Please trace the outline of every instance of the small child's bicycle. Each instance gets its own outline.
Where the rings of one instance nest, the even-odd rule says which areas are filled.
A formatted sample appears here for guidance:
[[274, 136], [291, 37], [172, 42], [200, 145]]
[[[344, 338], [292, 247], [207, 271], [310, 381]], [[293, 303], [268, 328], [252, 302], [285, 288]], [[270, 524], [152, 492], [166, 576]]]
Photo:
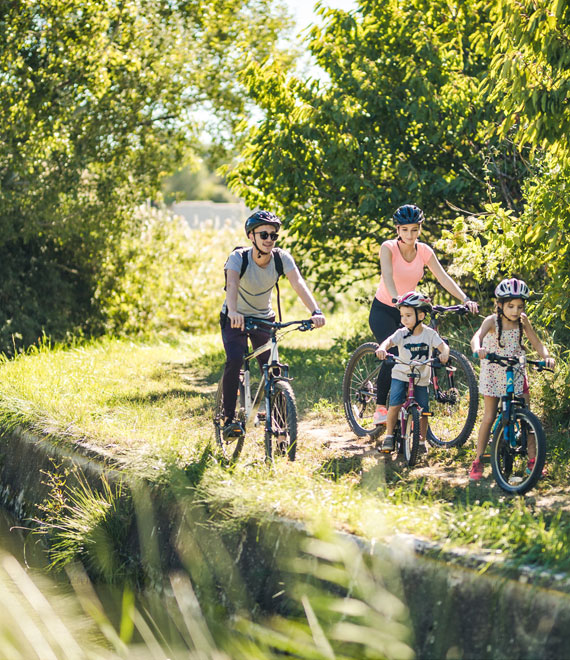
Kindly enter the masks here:
[[420, 440], [420, 421], [422, 416], [429, 416], [430, 412], [424, 412], [414, 396], [414, 384], [420, 378], [419, 368], [428, 364], [435, 368], [443, 366], [438, 357], [423, 361], [413, 360], [408, 362], [394, 355], [388, 354], [385, 361], [390, 365], [398, 363], [411, 367], [408, 376], [408, 388], [407, 397], [399, 412], [399, 417], [394, 430], [395, 447], [399, 447], [399, 452], [403, 453], [407, 465], [411, 467], [417, 462]]
[[[213, 420], [216, 440], [225, 460], [236, 461], [243, 447], [245, 430], [252, 425], [265, 424], [265, 450], [266, 460], [271, 461], [275, 453], [287, 456], [290, 461], [295, 461], [297, 445], [297, 412], [295, 396], [290, 382], [288, 365], [279, 362], [277, 342], [288, 332], [292, 330], [306, 331], [314, 328], [312, 319], [279, 323], [253, 317], [245, 317], [245, 330], [249, 331], [266, 328], [270, 331], [269, 341], [255, 350], [249, 350], [244, 357], [244, 368], [240, 371], [238, 395], [235, 419], [242, 424], [244, 431], [241, 435], [225, 438], [223, 432], [223, 376], [220, 380], [216, 397]], [[263, 366], [263, 372], [256, 389], [252, 382], [253, 378], [250, 369], [251, 360], [270, 349], [269, 361]], [[265, 404], [261, 410], [262, 400]]]
[[[446, 448], [462, 446], [470, 436], [476, 420], [478, 405], [478, 391], [477, 380], [471, 364], [465, 355], [451, 347], [449, 360], [444, 366], [439, 362], [432, 366], [429, 390], [431, 416], [426, 439], [432, 446]], [[350, 427], [357, 436], [362, 437], [367, 435], [374, 437], [382, 431], [383, 427], [377, 427], [372, 420], [376, 406], [377, 378], [383, 363], [376, 358], [375, 352], [379, 345], [375, 342], [366, 342], [358, 347], [351, 355], [346, 365], [342, 386], [343, 402], [346, 418]], [[444, 306], [434, 305], [429, 324], [429, 328], [438, 329], [438, 316], [449, 313], [464, 315], [468, 313], [467, 307], [463, 305]]]
[[527, 359], [524, 355], [519, 357], [507, 357], [488, 352], [485, 359], [506, 367], [506, 392], [501, 398], [497, 419], [492, 430], [492, 439], [490, 445], [490, 455], [493, 476], [501, 489], [510, 494], [524, 494], [535, 486], [542, 474], [546, 458], [546, 439], [542, 425], [537, 416], [528, 409], [524, 397], [515, 395], [514, 380], [514, 370], [517, 368], [523, 370], [526, 364], [534, 365], [540, 370], [553, 371], [545, 367], [545, 362]]

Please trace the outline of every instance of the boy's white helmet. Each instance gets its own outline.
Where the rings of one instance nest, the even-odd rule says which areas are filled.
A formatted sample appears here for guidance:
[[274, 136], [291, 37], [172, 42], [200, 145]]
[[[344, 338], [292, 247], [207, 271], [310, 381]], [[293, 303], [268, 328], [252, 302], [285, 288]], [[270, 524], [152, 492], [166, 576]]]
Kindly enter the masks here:
[[422, 293], [415, 291], [411, 291], [399, 297], [395, 305], [396, 307], [405, 306], [413, 307], [420, 310], [430, 313], [432, 310], [432, 306], [430, 298]]

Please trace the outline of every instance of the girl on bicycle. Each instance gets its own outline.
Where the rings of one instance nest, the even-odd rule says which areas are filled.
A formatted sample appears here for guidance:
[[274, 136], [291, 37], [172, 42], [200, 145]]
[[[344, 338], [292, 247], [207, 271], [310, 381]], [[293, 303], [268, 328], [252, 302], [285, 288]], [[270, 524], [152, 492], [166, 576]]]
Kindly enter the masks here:
[[[387, 351], [392, 347], [397, 347], [399, 357], [407, 362], [414, 360], [427, 361], [435, 348], [439, 351], [439, 358], [442, 363], [446, 363], [449, 357], [450, 349], [437, 332], [423, 323], [426, 314], [432, 311], [431, 300], [421, 292], [412, 291], [397, 299], [396, 306], [400, 311], [403, 327], [384, 340], [376, 351], [376, 356], [383, 361], [386, 357]], [[394, 439], [393, 435], [400, 409], [407, 396], [409, 366], [398, 363], [393, 369], [391, 379], [390, 397], [385, 436], [380, 451], [388, 453], [394, 451]], [[426, 365], [419, 368], [419, 380], [414, 386], [414, 395], [424, 414], [429, 412], [428, 386], [430, 375], [430, 367]], [[420, 426], [421, 444], [425, 441], [428, 422], [426, 417], [422, 415]]]
[[[554, 368], [554, 359], [550, 357], [547, 349], [537, 335], [524, 311], [526, 302], [530, 295], [528, 287], [524, 281], [514, 278], [502, 280], [495, 290], [495, 313], [485, 318], [481, 326], [474, 335], [471, 341], [471, 349], [481, 358], [480, 381], [479, 390], [484, 399], [484, 412], [478, 435], [476, 457], [472, 464], [469, 475], [469, 480], [478, 481], [483, 477], [483, 466], [481, 460], [489, 439], [491, 428], [495, 419], [500, 398], [506, 392], [506, 373], [504, 367], [498, 364], [492, 363], [485, 359], [487, 353], [494, 353], [507, 357], [518, 357], [526, 353], [522, 343], [525, 334], [535, 351], [546, 361], [547, 368]], [[516, 369], [515, 374], [515, 394], [523, 396], [529, 405], [529, 390], [526, 375], [522, 369]], [[529, 443], [529, 464], [534, 461], [534, 446]]]
[[[431, 248], [418, 240], [424, 218], [423, 211], [415, 205], [407, 204], [398, 208], [393, 215], [396, 226], [397, 238], [383, 242], [380, 249], [381, 279], [369, 314], [369, 325], [379, 345], [400, 327], [400, 313], [395, 304], [398, 298], [408, 292], [415, 290], [424, 273], [425, 265], [432, 272], [440, 284], [452, 295], [466, 305], [471, 312], [475, 313], [479, 310], [476, 303], [469, 300], [455, 281], [447, 274]], [[373, 424], [385, 424], [387, 419], [386, 400], [390, 387], [391, 366], [384, 364], [378, 374], [376, 409], [373, 419]]]

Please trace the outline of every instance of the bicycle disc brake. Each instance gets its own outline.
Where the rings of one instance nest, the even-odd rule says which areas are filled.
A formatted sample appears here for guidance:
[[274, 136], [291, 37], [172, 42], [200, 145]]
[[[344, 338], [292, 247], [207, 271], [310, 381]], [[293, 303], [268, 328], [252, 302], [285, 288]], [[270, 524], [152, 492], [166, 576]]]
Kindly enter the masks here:
[[458, 392], [457, 388], [451, 388], [445, 391], [438, 390], [436, 397], [437, 401], [441, 403], [447, 403], [456, 404], [458, 400], [459, 396], [459, 392]]

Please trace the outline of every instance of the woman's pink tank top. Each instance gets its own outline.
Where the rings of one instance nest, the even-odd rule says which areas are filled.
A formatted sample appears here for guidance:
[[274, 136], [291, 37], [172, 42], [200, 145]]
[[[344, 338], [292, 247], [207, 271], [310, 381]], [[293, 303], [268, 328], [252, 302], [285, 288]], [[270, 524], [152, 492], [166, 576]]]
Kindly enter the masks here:
[[[423, 276], [425, 267], [434, 254], [433, 250], [426, 243], [416, 242], [416, 255], [412, 262], [405, 261], [399, 249], [397, 239], [385, 241], [382, 245], [388, 247], [392, 254], [392, 266], [394, 283], [399, 296], [411, 291], [415, 290]], [[393, 307], [392, 298], [387, 289], [382, 275], [375, 297], [381, 302]]]

